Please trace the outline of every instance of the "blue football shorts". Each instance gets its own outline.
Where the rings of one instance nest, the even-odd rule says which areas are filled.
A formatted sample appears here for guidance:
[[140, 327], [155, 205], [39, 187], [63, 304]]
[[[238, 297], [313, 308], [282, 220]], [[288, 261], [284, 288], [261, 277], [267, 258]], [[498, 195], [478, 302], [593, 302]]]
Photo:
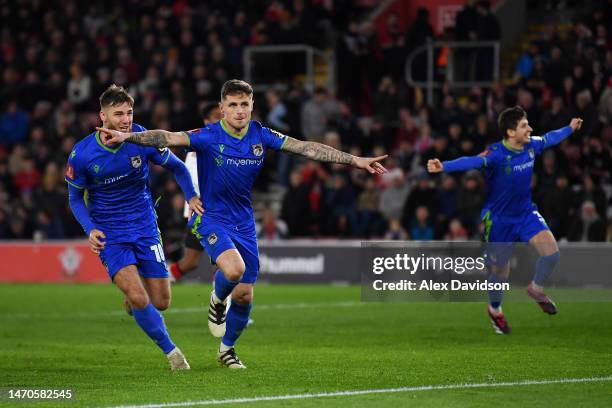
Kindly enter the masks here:
[[211, 263], [216, 263], [216, 259], [220, 254], [229, 249], [236, 249], [241, 256], [245, 264], [245, 271], [240, 281], [242, 283], [254, 284], [257, 279], [259, 271], [259, 257], [255, 227], [254, 222], [249, 221], [240, 225], [232, 225], [213, 220], [208, 218], [204, 220], [201, 216], [197, 216], [191, 219], [192, 231], [206, 251], [211, 259]]
[[519, 242], [525, 243], [543, 230], [550, 230], [544, 219], [537, 210], [532, 210], [523, 217], [519, 217], [513, 220], [499, 219], [487, 212], [482, 219], [485, 225], [484, 236], [484, 240], [487, 244], [486, 249], [487, 262], [496, 266], [502, 266], [506, 264], [512, 255], [514, 243]]
[[117, 272], [121, 269], [132, 264], [136, 266], [140, 275], [144, 278], [168, 278], [169, 274], [161, 241], [159, 236], [152, 237], [140, 238], [134, 242], [112, 243], [107, 243], [104, 249], [100, 252], [99, 256], [106, 269], [112, 281]]

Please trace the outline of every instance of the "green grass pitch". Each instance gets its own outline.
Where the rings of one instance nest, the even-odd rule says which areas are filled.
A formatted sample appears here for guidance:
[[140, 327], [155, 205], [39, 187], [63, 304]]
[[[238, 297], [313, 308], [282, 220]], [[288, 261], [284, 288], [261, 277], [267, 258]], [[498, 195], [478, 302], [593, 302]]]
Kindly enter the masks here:
[[241, 403], [233, 406], [313, 407], [326, 406], [370, 407], [375, 406], [485, 407], [496, 406], [612, 406], [612, 381], [521, 385], [514, 382], [603, 377], [612, 377], [612, 303], [558, 302], [560, 313], [554, 317], [543, 314], [533, 302], [508, 302], [503, 307], [514, 330], [510, 336], [494, 335], [483, 303], [360, 303], [360, 288], [314, 285], [257, 285], [253, 313], [254, 325], [246, 330], [237, 345], [237, 353], [249, 368], [236, 372], [217, 366], [215, 351], [219, 341], [208, 334], [205, 311], [211, 287], [204, 285], [174, 285], [172, 309], [164, 315], [172, 338], [183, 349], [193, 369], [189, 372], [170, 373], [166, 358], [122, 310], [122, 295], [110, 285], [0, 285], [0, 388], [71, 388], [76, 396], [75, 401], [19, 402], [0, 399], [0, 406], [73, 407], [101, 407], [260, 397], [457, 384], [511, 383], [505, 386], [424, 390]]

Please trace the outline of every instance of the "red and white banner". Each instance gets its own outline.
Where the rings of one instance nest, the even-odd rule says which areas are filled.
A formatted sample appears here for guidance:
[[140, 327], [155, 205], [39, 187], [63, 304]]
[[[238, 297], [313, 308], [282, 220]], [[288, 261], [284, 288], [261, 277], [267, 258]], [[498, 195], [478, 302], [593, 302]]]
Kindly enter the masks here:
[[18, 242], [0, 243], [0, 282], [18, 282], [29, 283], [33, 282], [80, 283], [109, 282], [109, 277], [98, 256], [90, 250], [87, 241], [62, 241], [50, 243], [48, 242], [40, 244], [24, 241]]

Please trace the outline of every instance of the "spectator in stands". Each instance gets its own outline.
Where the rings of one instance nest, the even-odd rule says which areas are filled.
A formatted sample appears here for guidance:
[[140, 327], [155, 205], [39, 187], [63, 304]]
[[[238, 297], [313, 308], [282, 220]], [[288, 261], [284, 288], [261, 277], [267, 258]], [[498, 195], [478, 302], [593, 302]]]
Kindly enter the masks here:
[[534, 173], [537, 175], [537, 190], [541, 193], [545, 193], [551, 189], [555, 185], [555, 181], [558, 171], [556, 163], [556, 158], [554, 150], [545, 150], [542, 155], [542, 164], [539, 170]]
[[285, 117], [287, 114], [287, 110], [278, 91], [274, 90], [268, 90], [265, 94], [268, 109], [268, 113], [266, 117], [267, 123], [275, 130], [288, 134], [290, 130], [289, 124], [285, 122]]
[[269, 208], [265, 208], [262, 212], [262, 218], [261, 222], [256, 223], [256, 233], [258, 239], [264, 239], [272, 241], [285, 239], [288, 235], [288, 228], [286, 223], [282, 220], [277, 219], [273, 212]]
[[42, 230], [43, 236], [48, 239], [61, 239], [65, 238], [63, 219], [70, 217], [66, 210], [66, 196], [67, 192], [65, 186], [61, 184], [60, 170], [57, 164], [53, 162], [49, 162], [45, 169], [40, 189], [35, 190], [34, 195], [34, 200], [40, 210], [37, 216], [38, 224], [37, 229]]
[[356, 207], [356, 197], [353, 187], [347, 183], [346, 178], [342, 175], [334, 175], [331, 181], [331, 186], [326, 203], [326, 207], [330, 209], [330, 213], [327, 214], [328, 218], [327, 222], [329, 230], [332, 235], [343, 235], [348, 234], [355, 229], [357, 216]]
[[546, 84], [554, 90], [561, 89], [563, 84], [563, 79], [564, 73], [568, 71], [567, 61], [567, 57], [563, 55], [563, 52], [560, 46], [554, 45], [550, 51], [550, 60], [546, 63], [545, 74], [545, 78]]
[[289, 182], [289, 187], [284, 196], [282, 201], [281, 212], [281, 219], [287, 224], [289, 236], [294, 237], [306, 236], [308, 233], [308, 227], [310, 223], [309, 193], [308, 188], [302, 181], [302, 176], [299, 170], [295, 170], [290, 173]]
[[539, 128], [542, 129], [556, 129], [560, 128], [564, 126], [569, 122], [570, 118], [567, 111], [564, 106], [563, 99], [559, 96], [553, 96], [551, 104], [551, 108], [544, 113], [540, 121]]
[[410, 191], [410, 186], [405, 179], [404, 173], [401, 169], [397, 168], [387, 173], [392, 175], [392, 184], [382, 192], [379, 205], [379, 210], [388, 221], [395, 219], [401, 219], [404, 205]]
[[480, 213], [484, 199], [484, 192], [482, 186], [482, 181], [479, 173], [468, 172], [463, 178], [461, 187], [457, 199], [457, 211], [463, 226], [468, 230], [470, 234], [474, 233], [480, 221]]
[[170, 183], [166, 180], [166, 189], [167, 193], [164, 193], [160, 202], [159, 219], [158, 218], [159, 227], [165, 237], [164, 246], [165, 253], [172, 259], [178, 259], [181, 255], [181, 243], [184, 242], [185, 226], [185, 220], [183, 215], [185, 200], [183, 194], [179, 191], [174, 191], [174, 187], [169, 187]]
[[539, 210], [551, 229], [555, 237], [562, 239], [567, 237], [569, 227], [569, 223], [574, 212], [572, 205], [573, 199], [573, 193], [570, 188], [568, 178], [563, 174], [556, 176], [555, 185], [552, 189], [543, 192], [540, 203]]
[[596, 135], [600, 129], [599, 116], [597, 112], [597, 109], [592, 102], [592, 96], [590, 90], [586, 89], [583, 89], [576, 94], [576, 99], [575, 108], [570, 115], [573, 117], [579, 117], [583, 119], [583, 125], [579, 131], [570, 139], [575, 142], [580, 142], [582, 138], [588, 138]]
[[[428, 9], [422, 7], [417, 10], [417, 15], [415, 20], [410, 27], [406, 35], [405, 43], [406, 45], [406, 54], [409, 54], [421, 45], [425, 44], [428, 39], [433, 39], [434, 35], [433, 27], [431, 25], [429, 21], [430, 17], [430, 13]], [[426, 56], [423, 54], [416, 57], [413, 62], [413, 78], [417, 81], [422, 81], [426, 80], [427, 64]]]
[[28, 157], [23, 160], [19, 169], [15, 174], [13, 180], [14, 184], [17, 188], [20, 194], [24, 194], [31, 195], [36, 187], [40, 184], [41, 178], [40, 174], [36, 168], [34, 160], [30, 157]]
[[[266, 116], [266, 122], [274, 130], [287, 134], [291, 134], [291, 129], [288, 123], [286, 122], [287, 110], [278, 91], [274, 90], [269, 90], [265, 93], [265, 97], [267, 104], [268, 112]], [[289, 172], [293, 162], [293, 155], [282, 154], [277, 157], [277, 170], [278, 182], [283, 186], [288, 186]]]
[[[478, 2], [476, 8], [478, 14], [477, 25], [477, 36], [479, 41], [501, 41], [501, 30], [499, 20], [495, 14], [491, 13], [489, 1], [484, 0]], [[492, 47], [486, 47], [478, 49], [477, 68], [477, 74], [476, 78], [480, 80], [490, 80], [493, 76], [493, 59], [494, 53]]]
[[434, 138], [433, 145], [425, 151], [423, 153], [421, 156], [421, 166], [425, 166], [428, 160], [440, 157], [445, 157], [439, 160], [450, 160], [454, 159], [457, 155], [459, 151], [452, 152], [449, 148], [449, 138], [439, 135]]
[[[574, 21], [569, 38], [561, 40], [561, 31], [550, 23], [530, 54], [531, 72], [514, 84], [506, 86], [504, 78], [488, 87], [465, 90], [443, 85], [431, 106], [425, 106], [422, 92], [388, 80], [385, 76], [402, 74], [404, 67], [388, 58], [401, 43], [400, 30], [395, 14], [387, 18], [387, 37], [377, 37], [373, 23], [358, 24], [355, 6], [342, 2], [332, 7], [279, 1], [269, 8], [243, 4], [240, 9], [213, 4], [177, 2], [173, 7], [157, 0], [134, 6], [133, 13], [109, 14], [106, 5], [74, 1], [50, 13], [38, 13], [31, 1], [5, 9], [0, 65], [0, 236], [31, 238], [35, 226], [50, 236], [56, 235], [49, 223], [60, 209], [43, 206], [40, 197], [50, 196], [53, 203], [65, 188], [46, 181], [50, 163], [61, 169], [75, 142], [98, 123], [95, 97], [115, 79], [136, 90], [139, 102], [135, 120], [149, 128], [189, 127], [197, 108], [217, 97], [223, 78], [242, 75], [240, 60], [243, 46], [294, 40], [336, 50], [340, 104], [326, 91], [309, 99], [300, 80], [274, 84], [288, 89], [281, 101], [287, 112], [281, 120], [290, 130], [284, 130], [274, 114], [268, 116], [264, 99], [255, 104], [262, 124], [298, 137], [321, 138], [336, 130], [342, 146], [356, 153], [382, 149], [390, 154], [389, 164], [405, 172], [400, 183], [383, 177], [376, 180], [379, 189], [388, 186], [381, 194], [380, 207], [386, 218], [399, 218], [407, 229], [418, 205], [427, 205], [437, 238], [443, 238], [450, 220], [465, 216], [452, 207], [454, 188], [445, 191], [446, 179], [431, 180], [430, 198], [441, 199], [439, 208], [415, 189], [414, 198], [405, 179], [420, 172], [420, 154], [451, 136], [450, 124], [460, 124], [461, 132], [446, 143], [464, 154], [481, 152], [484, 146], [499, 140], [495, 119], [504, 108], [520, 103], [527, 110], [536, 134], [565, 125], [569, 114], [583, 115], [582, 137], [572, 138], [555, 149], [555, 165], [540, 172], [534, 193], [543, 212], [549, 206], [551, 227], [566, 235], [584, 200], [594, 201], [599, 217], [606, 222], [604, 191], [610, 190], [610, 144], [612, 132], [612, 52], [609, 39], [610, 15], [587, 1], [580, 10], [568, 9], [569, 19]], [[354, 208], [368, 177], [339, 167], [305, 164], [303, 181], [289, 188], [286, 199], [296, 197], [290, 206], [283, 205], [283, 215], [293, 236], [353, 235], [350, 217], [342, 213], [331, 228], [325, 217], [333, 212], [327, 180], [342, 176], [353, 193], [351, 200]], [[470, 2], [457, 17], [456, 38], [466, 40], [495, 38], [494, 17], [485, 3]], [[435, 36], [426, 10], [420, 10], [404, 39], [408, 51]], [[152, 169], [152, 191], [162, 195], [163, 212], [171, 209], [173, 191], [166, 191], [164, 174]], [[71, 216], [62, 221], [65, 238], [81, 237], [83, 232]], [[267, 189], [272, 182], [284, 181], [263, 173], [256, 188]], [[564, 204], [570, 191], [577, 190], [569, 210]], [[27, 160], [33, 160], [32, 172], [21, 173]], [[329, 37], [329, 21], [337, 22], [337, 32]], [[283, 68], [274, 57], [270, 73]], [[425, 55], [412, 68], [424, 69]], [[17, 24], [27, 15], [28, 25]], [[20, 189], [13, 183], [18, 172]], [[582, 182], [587, 173], [593, 180]]]
[[26, 112], [19, 108], [16, 100], [12, 100], [8, 102], [6, 110], [0, 117], [0, 145], [7, 146], [11, 146], [22, 141], [27, 137], [28, 127], [28, 118]]
[[[410, 231], [412, 226], [412, 222], [415, 216], [417, 207], [424, 207], [428, 210], [428, 214], [437, 214], [439, 207], [439, 197], [438, 197], [432, 180], [431, 180], [426, 172], [422, 172], [418, 179], [417, 184], [412, 189], [405, 203], [402, 215], [402, 224]], [[411, 238], [413, 235], [411, 232]]]
[[387, 231], [384, 237], [385, 240], [408, 240], [409, 236], [405, 229], [402, 226], [399, 220], [393, 217], [389, 222], [389, 226]]
[[600, 97], [599, 106], [599, 118], [600, 122], [607, 126], [612, 125], [612, 76], [608, 80], [607, 85], [605, 89], [602, 93]]
[[606, 240], [606, 227], [605, 223], [597, 213], [595, 205], [592, 201], [587, 200], [581, 204], [580, 218], [575, 219], [569, 230], [568, 237], [568, 241], [595, 242], [601, 242]]
[[327, 128], [328, 122], [340, 113], [339, 104], [336, 100], [329, 96], [328, 92], [323, 88], [317, 88], [314, 93], [311, 99], [302, 106], [302, 133], [305, 139], [310, 140], [321, 140]]
[[10, 172], [8, 163], [6, 157], [0, 157], [0, 191], [12, 197], [16, 195], [17, 190], [13, 182], [13, 178]]
[[528, 78], [532, 74], [534, 67], [536, 58], [540, 57], [539, 56], [539, 45], [535, 42], [531, 42], [529, 48], [521, 56], [517, 64], [516, 70], [522, 78]]
[[91, 78], [84, 73], [80, 65], [74, 62], [70, 68], [70, 78], [67, 84], [67, 89], [66, 93], [69, 101], [73, 104], [78, 111], [82, 111], [89, 108], [88, 103], [91, 97]]
[[433, 146], [433, 142], [431, 132], [431, 128], [428, 123], [424, 123], [419, 130], [419, 135], [414, 144], [415, 150], [420, 154], [424, 154], [427, 150]]
[[604, 191], [600, 186], [595, 184], [593, 179], [590, 174], [586, 174], [583, 179], [583, 183], [580, 190], [576, 194], [575, 202], [578, 203], [577, 207], [581, 205], [582, 202], [588, 201], [592, 202], [594, 205], [598, 214], [603, 217], [606, 213], [606, 196]]
[[466, 241], [468, 238], [468, 234], [466, 229], [462, 225], [460, 220], [455, 218], [450, 221], [448, 231], [443, 238], [447, 241]]
[[401, 141], [397, 149], [394, 154], [394, 158], [397, 163], [398, 167], [404, 171], [404, 173], [409, 174], [419, 171], [420, 167], [420, 155], [414, 151], [413, 145], [408, 141]]
[[374, 103], [377, 111], [385, 123], [390, 124], [397, 120], [398, 112], [400, 105], [400, 97], [398, 93], [397, 87], [391, 76], [384, 76], [380, 82], [376, 93], [374, 96]]
[[605, 180], [610, 174], [610, 169], [612, 169], [612, 155], [609, 147], [598, 137], [591, 137], [583, 146], [580, 164], [582, 168], [587, 170], [593, 178], [597, 181]]
[[477, 40], [478, 32], [478, 13], [475, 6], [475, 0], [468, 0], [463, 8], [456, 15], [455, 33], [457, 41], [473, 41]]
[[351, 104], [345, 101], [341, 101], [339, 105], [339, 116], [335, 122], [334, 126], [340, 135], [341, 145], [346, 146], [357, 147], [361, 148], [363, 141], [363, 135], [358, 125], [357, 119], [354, 114], [351, 108]]
[[421, 241], [429, 241], [434, 239], [434, 229], [429, 218], [429, 211], [427, 207], [423, 206], [419, 206], [416, 210], [414, 219], [411, 221], [410, 236], [412, 240]]
[[386, 69], [386, 73], [396, 80], [400, 79], [403, 74], [403, 66], [405, 55], [404, 51], [405, 39], [405, 34], [401, 28], [399, 14], [396, 12], [391, 12], [387, 17], [385, 25], [379, 36], [379, 41], [383, 54]]
[[444, 229], [450, 219], [454, 218], [457, 214], [457, 203], [459, 192], [455, 178], [447, 174], [443, 174], [441, 184], [437, 192], [439, 199], [439, 210], [437, 220], [441, 225], [443, 229]]
[[382, 224], [383, 226], [381, 215], [378, 210], [381, 198], [381, 194], [376, 186], [376, 182], [374, 178], [368, 177], [365, 182], [365, 188], [359, 195], [357, 200], [358, 220], [358, 224], [354, 231], [357, 236], [368, 238], [373, 235], [378, 235], [382, 234]]

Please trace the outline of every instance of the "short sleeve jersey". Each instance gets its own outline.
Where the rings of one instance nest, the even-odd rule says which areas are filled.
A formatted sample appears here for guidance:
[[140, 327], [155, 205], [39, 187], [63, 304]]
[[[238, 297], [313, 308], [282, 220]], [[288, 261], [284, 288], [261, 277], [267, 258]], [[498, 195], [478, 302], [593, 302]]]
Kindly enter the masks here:
[[[87, 203], [92, 220], [97, 228], [105, 233], [107, 243], [133, 242], [140, 237], [154, 237], [159, 234], [153, 202], [149, 186], [149, 161], [161, 165], [165, 164], [172, 153], [167, 148], [161, 149], [129, 143], [123, 143], [112, 148], [104, 145], [101, 140], [99, 132], [94, 132], [85, 137], [75, 145], [68, 160], [65, 177], [65, 181], [77, 189], [87, 189]], [[138, 132], [146, 130], [145, 127], [133, 123], [131, 131]]]
[[253, 223], [253, 214], [251, 194], [254, 183], [263, 165], [266, 154], [269, 149], [279, 150], [287, 139], [287, 136], [268, 128], [264, 127], [257, 121], [251, 121], [248, 126], [248, 130], [241, 137], [230, 132], [222, 121], [201, 128], [189, 131], [190, 147], [197, 155], [197, 169], [200, 194], [205, 209], [204, 218], [208, 218], [233, 225], [239, 225], [249, 222]]

